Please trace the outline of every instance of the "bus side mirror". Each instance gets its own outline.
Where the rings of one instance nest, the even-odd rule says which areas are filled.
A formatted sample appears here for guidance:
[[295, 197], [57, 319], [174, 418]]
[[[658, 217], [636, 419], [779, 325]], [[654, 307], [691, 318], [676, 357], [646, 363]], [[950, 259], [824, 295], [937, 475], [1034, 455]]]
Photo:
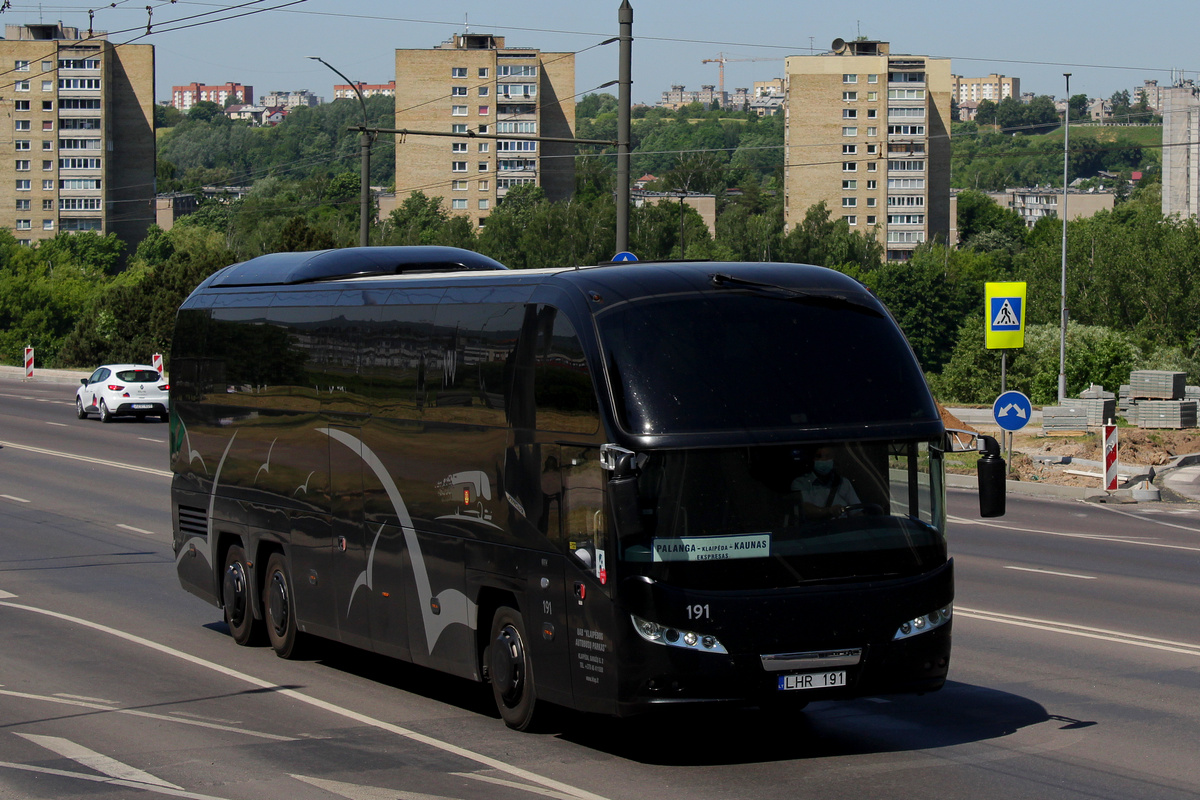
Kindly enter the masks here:
[[980, 516], [986, 518], [1004, 516], [1006, 509], [1006, 464], [1000, 453], [1000, 446], [994, 437], [980, 435], [978, 440], [981, 456], [977, 462]]
[[619, 541], [642, 534], [642, 525], [638, 492], [638, 476], [642, 465], [645, 461], [645, 456], [611, 444], [603, 444], [601, 448], [601, 466], [610, 473], [607, 495], [610, 508], [610, 516]]

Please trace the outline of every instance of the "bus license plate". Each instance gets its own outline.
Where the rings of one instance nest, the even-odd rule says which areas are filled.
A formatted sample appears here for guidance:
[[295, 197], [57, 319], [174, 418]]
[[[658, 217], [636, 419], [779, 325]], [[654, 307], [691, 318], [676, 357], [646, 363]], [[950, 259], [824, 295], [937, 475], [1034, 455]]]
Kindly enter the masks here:
[[778, 676], [778, 690], [802, 690], [841, 687], [846, 686], [847, 680], [847, 674], [845, 670], [828, 672], [793, 674]]

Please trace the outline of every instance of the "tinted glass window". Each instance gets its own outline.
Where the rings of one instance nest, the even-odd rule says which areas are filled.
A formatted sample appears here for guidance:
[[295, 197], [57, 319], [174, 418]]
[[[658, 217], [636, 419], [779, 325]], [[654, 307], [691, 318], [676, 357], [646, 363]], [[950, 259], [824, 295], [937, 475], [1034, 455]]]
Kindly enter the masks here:
[[891, 318], [873, 309], [828, 297], [819, 299], [722, 289], [621, 304], [598, 315], [602, 344], [624, 427], [631, 432], [649, 434], [867, 424], [936, 419], [937, 414], [915, 359]]
[[119, 380], [130, 382], [139, 382], [143, 383], [160, 381], [160, 376], [156, 370], [126, 370], [117, 373], [116, 376]]
[[581, 433], [593, 433], [598, 429], [599, 421], [594, 386], [583, 349], [574, 329], [564, 314], [551, 307], [543, 306], [541, 316], [544, 322], [539, 327], [538, 343], [535, 355], [534, 397], [538, 412], [538, 428], [545, 430]]

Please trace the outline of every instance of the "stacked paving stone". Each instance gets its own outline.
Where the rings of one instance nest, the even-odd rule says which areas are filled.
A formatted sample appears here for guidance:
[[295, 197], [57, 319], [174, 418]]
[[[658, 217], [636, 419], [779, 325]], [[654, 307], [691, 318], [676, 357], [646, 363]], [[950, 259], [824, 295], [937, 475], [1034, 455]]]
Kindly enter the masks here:
[[[1197, 408], [1200, 389], [1185, 386], [1186, 373], [1160, 370], [1143, 370], [1131, 372], [1125, 416], [1128, 421], [1143, 428], [1161, 428], [1176, 429], [1197, 427]], [[1123, 385], [1122, 390], [1123, 399], [1125, 394]]]

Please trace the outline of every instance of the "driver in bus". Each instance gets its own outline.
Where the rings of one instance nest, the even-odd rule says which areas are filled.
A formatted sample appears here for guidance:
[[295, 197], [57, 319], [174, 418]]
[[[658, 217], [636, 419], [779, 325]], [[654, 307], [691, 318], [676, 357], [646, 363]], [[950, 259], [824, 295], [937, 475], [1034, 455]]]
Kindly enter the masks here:
[[842, 476], [836, 469], [833, 446], [823, 445], [817, 448], [813, 455], [812, 470], [795, 478], [790, 486], [792, 493], [800, 493], [800, 517], [805, 520], [832, 519], [842, 515], [848, 507], [861, 503], [850, 481]]

